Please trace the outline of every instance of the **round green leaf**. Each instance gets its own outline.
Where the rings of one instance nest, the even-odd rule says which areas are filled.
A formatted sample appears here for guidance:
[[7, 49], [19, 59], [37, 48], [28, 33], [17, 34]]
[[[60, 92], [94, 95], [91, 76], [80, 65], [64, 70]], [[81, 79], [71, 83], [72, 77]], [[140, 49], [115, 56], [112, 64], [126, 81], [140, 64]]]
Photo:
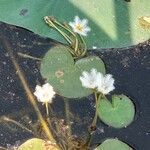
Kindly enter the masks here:
[[35, 138], [31, 139], [28, 140], [20, 146], [19, 146], [18, 150], [51, 150], [49, 149], [53, 150], [51, 149], [55, 150], [59, 150], [56, 144], [49, 141], [47, 141], [47, 142], [41, 139]]
[[46, 16], [53, 16], [59, 20], [63, 22], [69, 22], [74, 20], [74, 16], [78, 15], [81, 19], [86, 18], [89, 20], [89, 24], [91, 31], [85, 39], [87, 43], [88, 48], [95, 46], [99, 48], [109, 48], [124, 47], [137, 44], [144, 41], [148, 40], [150, 37], [150, 24], [147, 20], [143, 28], [144, 19], [143, 22], [140, 18], [150, 15], [149, 11], [150, 9], [148, 2], [148, 0], [132, 0], [128, 3], [124, 0], [63, 0], [58, 1], [54, 0], [47, 1], [49, 0], [35, 0], [37, 1], [31, 0], [0, 0], [0, 11], [1, 9], [0, 17], [0, 21], [6, 22], [12, 24], [26, 28], [40, 35], [45, 36], [64, 42], [63, 37], [54, 30], [49, 28], [44, 22], [43, 17]]
[[43, 77], [47, 79], [45, 80], [50, 83], [54, 88], [57, 93], [58, 94], [64, 97], [71, 98], [75, 98], [87, 96], [91, 94], [92, 94], [92, 90], [82, 87], [81, 82], [79, 79], [79, 78], [82, 74], [83, 71], [88, 71], [88, 72], [93, 68], [97, 69], [97, 71], [102, 72], [104, 75], [105, 73], [105, 67], [103, 62], [99, 57], [95, 56], [89, 56], [85, 58], [83, 58], [74, 62], [73, 58], [70, 53], [69, 50], [69, 48], [64, 46], [59, 45], [59, 46], [54, 47], [47, 52], [41, 63], [41, 68], [40, 70]]
[[105, 98], [100, 99], [99, 102], [98, 111], [98, 115], [102, 121], [106, 124], [115, 128], [120, 128], [128, 126], [132, 121], [133, 121], [135, 113], [135, 109], [134, 105], [130, 99], [127, 96], [123, 95], [113, 95], [112, 98], [112, 103]]
[[44, 147], [43, 146], [44, 141], [41, 139], [34, 138], [29, 140], [28, 140], [19, 147], [18, 150], [31, 150], [29, 149], [36, 150], [43, 150]]
[[108, 139], [104, 141], [101, 145], [96, 148], [96, 150], [134, 150], [132, 148], [125, 143], [117, 139]]

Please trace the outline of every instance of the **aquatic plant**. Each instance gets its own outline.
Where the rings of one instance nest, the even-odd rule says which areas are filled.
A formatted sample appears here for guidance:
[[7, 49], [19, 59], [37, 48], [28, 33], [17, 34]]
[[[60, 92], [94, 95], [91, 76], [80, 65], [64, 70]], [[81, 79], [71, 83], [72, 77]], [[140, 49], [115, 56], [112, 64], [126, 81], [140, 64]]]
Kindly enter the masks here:
[[[44, 19], [49, 26], [55, 29], [68, 41], [70, 45], [66, 46], [60, 44], [51, 48], [45, 55], [42, 59], [40, 69], [42, 75], [46, 83], [41, 88], [38, 84], [36, 87], [36, 92], [34, 93], [39, 101], [46, 102], [44, 97], [48, 97], [47, 101], [49, 98], [51, 103], [52, 98], [55, 93], [52, 91], [57, 91], [56, 94], [65, 97], [66, 100], [73, 100], [77, 99], [80, 100], [80, 98], [93, 94], [95, 95], [95, 115], [91, 124], [88, 130], [90, 139], [97, 127], [97, 117], [106, 124], [115, 128], [122, 128], [127, 126], [133, 121], [135, 113], [135, 107], [131, 100], [127, 96], [123, 95], [112, 95], [112, 102], [109, 101], [106, 96], [115, 89], [114, 83], [115, 81], [111, 74], [106, 74], [105, 66], [103, 60], [98, 57], [88, 55], [84, 40], [81, 33], [77, 32], [66, 23], [65, 25], [53, 18], [46, 16]], [[108, 139], [103, 143], [95, 149], [101, 149], [99, 148], [114, 146], [114, 149], [122, 146], [122, 149], [129, 149], [130, 147], [124, 143], [118, 140], [112, 139]], [[33, 148], [37, 141], [39, 145], [38, 147], [40, 149], [44, 149], [42, 146], [45, 141], [40, 139], [31, 139], [20, 146], [20, 150], [28, 149], [28, 147], [32, 145]], [[91, 140], [88, 140], [79, 146], [79, 149], [87, 149], [90, 145]], [[54, 149], [65, 149], [62, 147], [65, 147], [62, 143], [58, 146], [54, 141], [53, 144], [47, 147], [49, 148], [54, 145]], [[47, 114], [49, 118], [49, 110], [47, 109]], [[46, 103], [47, 108], [48, 108], [49, 103]], [[44, 88], [45, 85], [48, 85], [48, 87]], [[50, 94], [50, 98], [47, 96]], [[59, 29], [60, 27], [64, 30]]]
[[[41, 35], [48, 36], [64, 44], [58, 44], [48, 50], [43, 58], [33, 58], [35, 57], [19, 53], [20, 56], [26, 57], [40, 61], [40, 71], [42, 76], [45, 80], [45, 83], [41, 85], [36, 85], [35, 90], [34, 88], [32, 93], [26, 82], [21, 70], [9, 48], [8, 51], [16, 70], [19, 70], [18, 75], [28, 96], [30, 101], [34, 108], [39, 120], [45, 135], [44, 139], [37, 138], [29, 139], [18, 148], [18, 150], [27, 150], [32, 148], [32, 150], [53, 149], [59, 150], [62, 149], [88, 149], [91, 143], [91, 139], [97, 127], [97, 120], [99, 119], [107, 125], [116, 128], [123, 128], [128, 126], [134, 119], [135, 111], [135, 107], [131, 99], [124, 94], [120, 95], [113, 94], [111, 102], [107, 96], [107, 95], [115, 89], [115, 82], [116, 82], [111, 74], [106, 74], [105, 64], [102, 59], [87, 52], [91, 48], [103, 48], [131, 46], [149, 38], [149, 16], [147, 16], [148, 9], [146, 1], [136, 1], [128, 4], [123, 1], [116, 1], [113, 9], [111, 0], [106, 2], [104, 1], [95, 0], [92, 6], [90, 1], [80, 0], [80, 3], [66, 1], [62, 0], [58, 8], [62, 7], [62, 5], [69, 5], [67, 9], [62, 13], [57, 13], [58, 9], [48, 9], [52, 8], [55, 1], [52, 0], [49, 4], [40, 1], [34, 2], [30, 2], [26, 7], [25, 2], [18, 2], [14, 1], [13, 4], [19, 8], [10, 14], [8, 9], [10, 6], [14, 10], [11, 4], [6, 1], [0, 2], [0, 9], [4, 12], [0, 14], [0, 20], [30, 29]], [[79, 100], [83, 97], [86, 97], [93, 93], [95, 100], [95, 115], [91, 124], [88, 128], [89, 137], [84, 141], [79, 143], [75, 138], [71, 139], [65, 137], [58, 142], [54, 137], [52, 132], [50, 113], [49, 114], [51, 104], [55, 94], [59, 95], [65, 98], [65, 100]], [[132, 149], [126, 144], [116, 139], [108, 139], [98, 146], [95, 146], [97, 150], [110, 149], [110, 147], [115, 150], [116, 150], [122, 147], [121, 150], [125, 150]], [[36, 103], [36, 98], [38, 102], [43, 102], [46, 106], [47, 117], [45, 118], [42, 114]], [[37, 14], [33, 8], [41, 8], [41, 4], [46, 7], [41, 12]], [[66, 131], [69, 127], [62, 123], [60, 128], [61, 132]], [[101, 8], [103, 11], [100, 18], [97, 17], [97, 13], [101, 14]], [[51, 14], [58, 17], [47, 16], [49, 10]], [[58, 21], [61, 17], [61, 15], [66, 22]], [[89, 8], [92, 7], [93, 12], [88, 13]], [[101, 7], [94, 5], [98, 3], [102, 3]], [[4, 15], [6, 12], [6, 7], [10, 15]], [[106, 13], [105, 7], [110, 8], [108, 12]], [[83, 13], [78, 11], [78, 8], [82, 8]], [[129, 13], [133, 17], [129, 21]], [[72, 8], [77, 11], [68, 11]], [[144, 9], [139, 12], [139, 7]], [[131, 11], [126, 10], [134, 10], [133, 15]], [[79, 13], [81, 17], [75, 16]], [[43, 21], [41, 17], [45, 16]], [[74, 141], [79, 144], [73, 144]], [[117, 12], [113, 12], [114, 8]], [[70, 20], [74, 17], [74, 21]], [[27, 8], [22, 8], [23, 5]], [[75, 15], [74, 12], [79, 12]], [[11, 15], [16, 16], [12, 18]], [[37, 28], [34, 27], [36, 23]], [[50, 26], [52, 29], [48, 30]]]

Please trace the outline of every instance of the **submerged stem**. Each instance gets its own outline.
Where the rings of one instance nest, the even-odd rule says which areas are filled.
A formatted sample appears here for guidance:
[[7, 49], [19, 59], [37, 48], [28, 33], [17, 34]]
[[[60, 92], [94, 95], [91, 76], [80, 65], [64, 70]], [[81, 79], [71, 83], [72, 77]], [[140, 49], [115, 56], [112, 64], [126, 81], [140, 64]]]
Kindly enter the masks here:
[[31, 132], [33, 131], [29, 129], [25, 126], [18, 122], [17, 122], [14, 120], [4, 116], [2, 119], [5, 121], [10, 122], [25, 130], [33, 134], [35, 133]]
[[71, 131], [72, 133], [71, 129], [70, 116], [70, 112], [69, 103], [67, 99], [65, 98], [64, 97], [65, 108], [66, 122], [69, 127], [68, 132], [68, 136], [71, 137]]
[[42, 59], [36, 57], [26, 54], [25, 54], [18, 52], [17, 54], [22, 57], [25, 58], [27, 58], [35, 60], [41, 61]]
[[6, 47], [6, 49], [11, 59], [14, 66], [15, 70], [17, 70], [17, 74], [20, 80], [25, 91], [27, 95], [28, 99], [32, 105], [37, 115], [40, 122], [47, 137], [50, 141], [55, 142], [55, 141], [50, 130], [49, 129], [46, 122], [43, 117], [38, 107], [35, 99], [33, 93], [32, 93], [26, 80], [22, 70], [15, 58], [13, 52], [12, 52], [10, 44], [7, 41], [6, 43], [6, 39], [4, 37], [0, 39], [4, 42], [4, 44]]

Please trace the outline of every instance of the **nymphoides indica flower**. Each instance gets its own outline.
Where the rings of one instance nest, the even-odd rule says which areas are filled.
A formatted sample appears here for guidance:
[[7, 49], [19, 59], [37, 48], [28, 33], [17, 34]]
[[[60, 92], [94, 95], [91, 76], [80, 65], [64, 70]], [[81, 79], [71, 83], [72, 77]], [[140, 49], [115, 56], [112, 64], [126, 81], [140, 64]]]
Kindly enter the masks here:
[[111, 74], [108, 74], [104, 75], [101, 73], [100, 73], [98, 85], [98, 88], [97, 88], [99, 92], [105, 95], [109, 94], [109, 93], [115, 89], [114, 84], [114, 79]]
[[42, 86], [36, 85], [36, 86], [34, 94], [36, 96], [38, 101], [46, 104], [46, 109], [48, 115], [48, 103], [52, 103], [52, 99], [53, 99], [56, 93], [55, 92], [52, 86], [48, 83], [47, 83]]
[[78, 16], [75, 16], [74, 21], [75, 22], [69, 22], [69, 24], [72, 28], [74, 32], [84, 36], [87, 36], [87, 33], [91, 30], [89, 26], [88, 25], [88, 20], [86, 19], [81, 20]]
[[83, 71], [82, 76], [80, 76], [80, 80], [82, 84], [83, 87], [92, 89], [96, 89], [97, 91], [98, 92], [104, 94], [102, 95], [106, 95], [108, 94], [115, 89], [114, 84], [114, 79], [111, 74], [109, 74], [103, 75], [102, 73], [98, 72], [97, 71], [97, 70], [93, 68], [92, 70], [91, 68], [91, 72]]
[[80, 80], [82, 84], [83, 87], [93, 89], [97, 88], [97, 84], [99, 80], [99, 74], [96, 69], [93, 68], [93, 70], [92, 68], [90, 72], [84, 71], [83, 72], [81, 77], [80, 75]]
[[47, 83], [42, 86], [37, 85], [35, 89], [34, 95], [36, 96], [38, 101], [40, 102], [47, 103], [45, 102], [52, 103], [52, 98], [54, 97], [55, 93], [54, 89], [53, 88], [49, 83]]

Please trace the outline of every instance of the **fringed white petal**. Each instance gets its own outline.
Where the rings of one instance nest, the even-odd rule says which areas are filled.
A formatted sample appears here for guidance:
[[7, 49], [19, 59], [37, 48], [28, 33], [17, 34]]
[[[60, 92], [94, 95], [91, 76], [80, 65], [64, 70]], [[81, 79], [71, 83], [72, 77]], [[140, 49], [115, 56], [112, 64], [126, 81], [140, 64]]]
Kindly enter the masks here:
[[56, 94], [52, 86], [48, 83], [47, 83], [42, 86], [37, 85], [35, 89], [34, 95], [36, 96], [38, 101], [40, 102], [47, 103], [45, 102], [52, 103], [52, 98], [54, 98], [55, 94]]
[[75, 22], [69, 22], [69, 24], [72, 28], [73, 31], [81, 35], [86, 36], [87, 36], [87, 33], [91, 30], [89, 26], [88, 25], [88, 20], [86, 19], [81, 20], [78, 16], [75, 16], [74, 21]]

